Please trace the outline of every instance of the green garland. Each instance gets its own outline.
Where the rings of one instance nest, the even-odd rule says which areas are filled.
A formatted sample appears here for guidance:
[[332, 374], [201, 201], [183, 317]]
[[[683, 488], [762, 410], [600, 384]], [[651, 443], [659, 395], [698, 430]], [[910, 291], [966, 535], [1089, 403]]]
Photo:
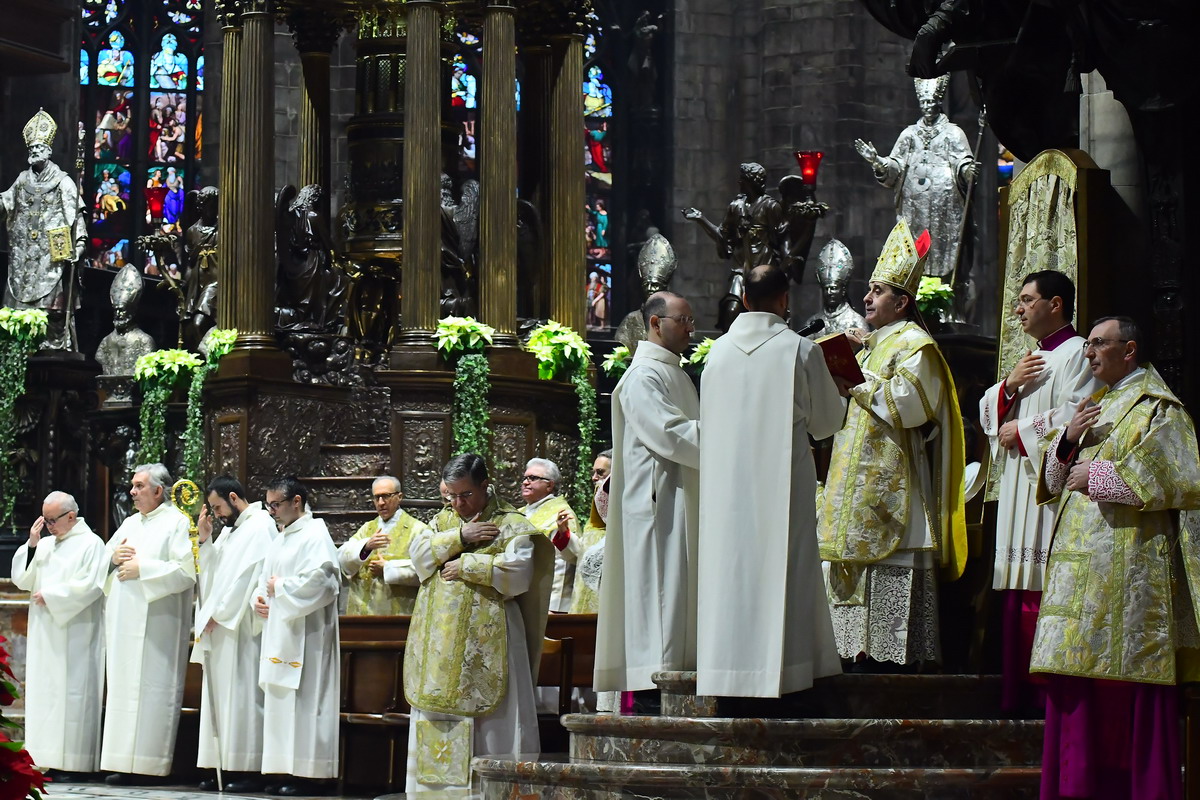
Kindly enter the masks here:
[[184, 375], [192, 375], [202, 363], [196, 355], [180, 349], [157, 350], [140, 356], [135, 364], [134, 376], [142, 390], [143, 397], [140, 412], [140, 434], [137, 460], [139, 464], [164, 463], [167, 452], [166, 427], [167, 403], [178, 380]]
[[539, 379], [567, 378], [575, 387], [579, 402], [578, 445], [576, 470], [571, 486], [571, 503], [579, 516], [588, 517], [593, 494], [588, 467], [593, 459], [595, 439], [599, 426], [596, 404], [596, 393], [588, 374], [592, 351], [585, 340], [572, 329], [552, 320], [532, 331], [526, 347], [538, 358]]
[[447, 317], [441, 320], [435, 333], [437, 350], [446, 360], [455, 362], [452, 411], [453, 454], [476, 453], [488, 458], [489, 453], [488, 441], [490, 435], [488, 397], [490, 366], [484, 351], [492, 343], [495, 329], [469, 317]]
[[48, 313], [37, 309], [15, 309], [4, 307], [0, 309], [0, 528], [11, 524], [16, 496], [20, 492], [19, 479], [14, 462], [14, 448], [16, 432], [15, 406], [17, 401], [25, 392], [29, 356], [35, 352], [46, 334], [48, 326]]
[[207, 376], [217, 368], [220, 359], [231, 350], [238, 333], [236, 329], [224, 329], [214, 328], [204, 337], [208, 348], [205, 360], [192, 373], [189, 386], [183, 456], [184, 467], [182, 476], [202, 486], [206, 483], [204, 474], [203, 391]]

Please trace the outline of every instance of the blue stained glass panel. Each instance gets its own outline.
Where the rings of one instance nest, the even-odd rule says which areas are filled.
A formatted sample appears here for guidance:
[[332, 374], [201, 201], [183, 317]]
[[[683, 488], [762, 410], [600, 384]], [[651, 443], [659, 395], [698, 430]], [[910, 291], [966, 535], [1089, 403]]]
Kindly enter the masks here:
[[104, 86], [115, 86], [130, 87], [134, 86], [135, 74], [134, 66], [135, 62], [134, 54], [125, 49], [125, 35], [120, 31], [112, 31], [108, 38], [108, 47], [100, 50], [97, 56], [97, 84]]
[[160, 50], [151, 57], [149, 67], [151, 88], [158, 89], [183, 89], [187, 87], [187, 79], [189, 70], [188, 59], [178, 52], [178, 39], [174, 33], [165, 33], [160, 40]]

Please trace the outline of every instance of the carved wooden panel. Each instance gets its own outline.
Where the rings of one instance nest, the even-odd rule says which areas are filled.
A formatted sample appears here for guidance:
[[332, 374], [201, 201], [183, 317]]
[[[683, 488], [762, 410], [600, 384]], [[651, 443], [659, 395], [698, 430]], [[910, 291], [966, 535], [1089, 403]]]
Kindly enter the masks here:
[[519, 506], [524, 504], [520, 498], [520, 482], [526, 462], [535, 456], [536, 432], [536, 421], [532, 414], [494, 413], [491, 418], [493, 432], [489, 468], [495, 490], [502, 498]]
[[213, 443], [211, 461], [213, 475], [229, 475], [236, 478], [245, 485], [247, 481], [246, 466], [247, 418], [245, 413], [231, 408], [220, 409], [214, 414], [211, 434]]
[[392, 462], [399, 470], [398, 474], [406, 500], [427, 500], [440, 502], [438, 487], [442, 467], [449, 458], [451, 447], [452, 426], [449, 413], [438, 411], [416, 411], [396, 410], [393, 415], [392, 430]]

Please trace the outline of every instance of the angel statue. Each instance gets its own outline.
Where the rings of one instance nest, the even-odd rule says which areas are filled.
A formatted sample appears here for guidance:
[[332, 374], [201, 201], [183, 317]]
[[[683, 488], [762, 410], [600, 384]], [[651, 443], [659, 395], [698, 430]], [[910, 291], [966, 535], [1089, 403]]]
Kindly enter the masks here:
[[319, 210], [322, 188], [316, 184], [306, 185], [298, 191], [294, 185], [283, 186], [276, 201], [276, 255], [278, 266], [276, 292], [276, 327], [282, 330], [299, 333], [337, 333], [343, 322], [348, 281], [345, 273], [334, 264], [332, 240]]
[[459, 200], [455, 201], [452, 181], [448, 175], [441, 174], [441, 202], [442, 236], [441, 256], [442, 290], [440, 300], [440, 309], [443, 316], [474, 316], [475, 295], [479, 217], [479, 182], [473, 178], [463, 182]]

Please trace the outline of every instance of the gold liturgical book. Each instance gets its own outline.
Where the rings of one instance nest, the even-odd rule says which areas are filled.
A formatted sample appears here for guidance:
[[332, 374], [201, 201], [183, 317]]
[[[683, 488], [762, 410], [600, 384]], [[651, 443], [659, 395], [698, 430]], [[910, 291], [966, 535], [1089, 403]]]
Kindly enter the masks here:
[[51, 261], [73, 261], [75, 252], [71, 238], [71, 228], [63, 226], [47, 230]]

